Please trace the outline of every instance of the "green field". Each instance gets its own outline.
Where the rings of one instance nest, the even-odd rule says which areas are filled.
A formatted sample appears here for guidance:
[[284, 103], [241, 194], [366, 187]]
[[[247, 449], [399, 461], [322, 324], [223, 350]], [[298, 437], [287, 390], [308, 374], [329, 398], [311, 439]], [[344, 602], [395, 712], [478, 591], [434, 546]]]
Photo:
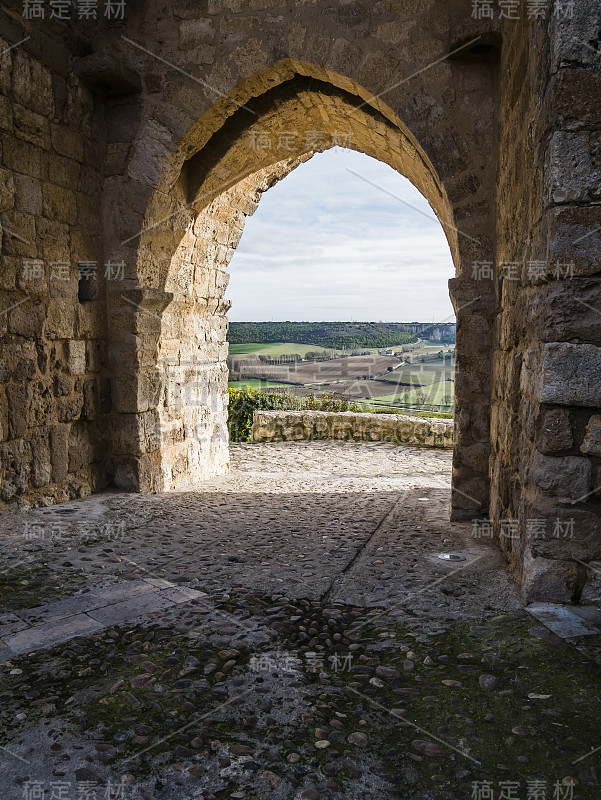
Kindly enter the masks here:
[[[417, 388], [406, 391], [407, 398], [407, 402], [411, 404], [418, 404], [417, 396], [422, 393], [427, 397], [424, 402], [426, 405], [433, 404], [442, 404], [445, 393], [453, 396], [454, 390], [454, 386], [453, 382], [447, 381], [439, 381], [421, 389]], [[397, 393], [397, 403], [400, 400], [399, 393]], [[401, 393], [404, 397], [405, 392]]]
[[454, 377], [454, 370], [442, 370], [427, 372], [426, 371], [417, 373], [408, 371], [403, 373], [399, 370], [396, 376], [394, 372], [377, 376], [377, 381], [387, 385], [391, 388], [397, 386], [399, 391], [403, 391], [408, 388], [415, 387], [426, 387], [432, 384]]
[[310, 345], [294, 343], [249, 343], [245, 344], [229, 344], [229, 355], [261, 355], [276, 356], [298, 354], [304, 357], [307, 352], [340, 352], [317, 345]]
[[438, 405], [442, 404], [445, 394], [453, 396], [454, 388], [454, 384], [449, 381], [439, 381], [426, 386], [413, 388], [405, 387], [399, 387], [394, 393], [375, 396], [370, 402], [392, 404], [405, 403], [411, 405], [419, 406], [418, 397], [422, 392], [425, 396], [425, 399], [422, 404], [429, 405], [433, 404]]
[[[331, 383], [320, 384], [322, 390], [335, 395], [347, 395], [352, 400], [370, 404], [375, 408], [398, 407], [399, 413], [413, 413], [421, 409], [430, 411], [440, 405], [445, 412], [452, 411], [453, 401], [443, 404], [445, 395], [454, 396], [454, 383], [449, 379], [454, 377], [454, 358], [450, 356], [421, 362], [421, 355], [431, 358], [442, 350], [446, 353], [450, 347], [434, 343], [417, 343], [405, 357], [411, 356], [416, 357], [416, 363], [406, 364], [366, 381], [337, 380], [335, 376]], [[271, 343], [251, 343], [230, 345], [230, 356], [240, 358], [263, 355], [276, 359], [280, 356], [289, 356], [295, 353], [304, 358], [309, 351], [317, 351], [337, 355], [334, 351], [322, 346], [289, 342]], [[287, 377], [287, 373], [280, 375], [272, 375], [271, 380], [255, 378], [229, 381], [228, 387], [235, 389], [240, 389], [248, 386], [257, 389], [286, 388], [298, 396], [303, 395], [303, 384], [299, 383], [294, 385], [278, 381], [278, 377]], [[263, 374], [250, 369], [251, 375]], [[340, 378], [347, 374], [341, 370]], [[304, 380], [309, 380], [305, 374]]]
[[381, 382], [399, 386], [399, 390], [413, 386], [425, 386], [431, 384], [440, 380], [440, 371], [417, 370], [406, 368], [401, 368], [385, 374], [378, 375], [377, 380]]

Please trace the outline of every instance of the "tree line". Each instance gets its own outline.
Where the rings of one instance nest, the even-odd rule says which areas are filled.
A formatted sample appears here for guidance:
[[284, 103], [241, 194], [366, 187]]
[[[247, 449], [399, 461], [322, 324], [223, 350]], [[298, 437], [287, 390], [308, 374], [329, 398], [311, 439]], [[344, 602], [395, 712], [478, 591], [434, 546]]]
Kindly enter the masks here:
[[416, 342], [416, 336], [403, 328], [407, 323], [308, 322], [230, 322], [228, 340], [232, 344], [288, 342], [319, 345], [336, 349], [377, 348], [391, 347]]

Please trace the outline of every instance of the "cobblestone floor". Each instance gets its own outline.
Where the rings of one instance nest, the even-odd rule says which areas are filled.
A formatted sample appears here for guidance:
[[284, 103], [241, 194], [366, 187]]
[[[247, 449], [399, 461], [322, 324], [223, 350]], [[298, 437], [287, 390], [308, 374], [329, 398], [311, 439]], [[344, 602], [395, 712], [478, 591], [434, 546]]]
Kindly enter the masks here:
[[[601, 798], [601, 761], [598, 729], [601, 677], [598, 665], [532, 619], [521, 607], [518, 588], [493, 542], [472, 537], [472, 525], [448, 522], [451, 452], [379, 444], [317, 443], [233, 445], [231, 473], [186, 491], [151, 497], [107, 493], [60, 506], [8, 512], [0, 520], [0, 563], [4, 574], [0, 594], [0, 789], [3, 800], [96, 800], [100, 798], [378, 798], [468, 798], [488, 782], [498, 798], [508, 782], [515, 783], [512, 800]], [[443, 552], [454, 552], [466, 560], [448, 563], [437, 558]], [[540, 794], [527, 796], [537, 780]]]

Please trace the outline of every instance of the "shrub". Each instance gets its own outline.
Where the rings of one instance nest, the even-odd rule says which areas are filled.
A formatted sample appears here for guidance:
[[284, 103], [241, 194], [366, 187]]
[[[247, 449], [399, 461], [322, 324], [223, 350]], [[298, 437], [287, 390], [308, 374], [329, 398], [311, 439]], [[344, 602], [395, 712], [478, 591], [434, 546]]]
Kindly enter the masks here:
[[273, 393], [263, 392], [249, 386], [241, 389], [228, 389], [229, 403], [228, 424], [230, 440], [234, 442], [250, 442], [252, 438], [252, 432], [253, 414], [255, 410], [311, 410], [335, 412], [342, 412], [346, 411], [359, 412], [364, 411], [364, 407], [333, 395], [324, 394], [320, 396], [298, 397], [290, 393]]

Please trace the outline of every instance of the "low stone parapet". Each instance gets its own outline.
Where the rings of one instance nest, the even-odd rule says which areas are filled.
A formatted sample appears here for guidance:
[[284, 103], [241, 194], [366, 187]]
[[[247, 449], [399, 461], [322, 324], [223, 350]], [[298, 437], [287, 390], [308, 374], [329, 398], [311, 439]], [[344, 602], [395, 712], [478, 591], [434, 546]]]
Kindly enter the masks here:
[[308, 440], [331, 440], [385, 442], [430, 447], [453, 448], [453, 420], [390, 414], [378, 414], [346, 412], [337, 413], [318, 411], [255, 411], [253, 417], [252, 437], [254, 442], [274, 442]]

